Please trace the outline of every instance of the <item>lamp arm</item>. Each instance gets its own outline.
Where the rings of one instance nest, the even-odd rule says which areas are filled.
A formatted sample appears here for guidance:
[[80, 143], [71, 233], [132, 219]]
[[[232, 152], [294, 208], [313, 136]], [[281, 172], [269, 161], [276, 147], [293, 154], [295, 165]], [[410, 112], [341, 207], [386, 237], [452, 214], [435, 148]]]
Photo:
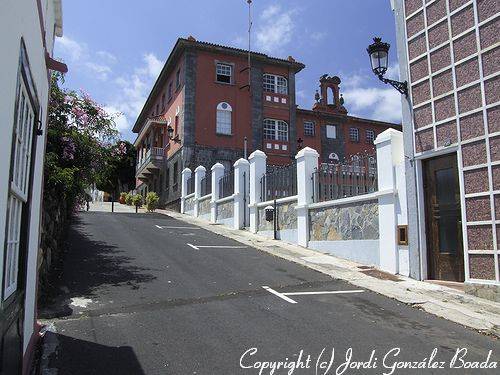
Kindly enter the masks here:
[[381, 75], [378, 75], [378, 77], [383, 83], [388, 84], [389, 84], [402, 94], [404, 94], [407, 98], [408, 96], [408, 88], [407, 81], [402, 82], [385, 78]]

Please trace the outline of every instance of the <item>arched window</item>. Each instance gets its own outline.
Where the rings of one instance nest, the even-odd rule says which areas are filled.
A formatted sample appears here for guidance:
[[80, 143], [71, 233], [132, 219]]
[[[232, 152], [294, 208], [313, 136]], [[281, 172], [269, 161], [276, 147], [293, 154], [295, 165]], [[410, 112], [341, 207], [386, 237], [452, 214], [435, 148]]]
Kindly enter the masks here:
[[286, 78], [281, 76], [267, 73], [263, 75], [263, 87], [264, 91], [269, 92], [287, 95], [288, 93], [288, 83]]
[[222, 102], [218, 104], [217, 108], [216, 131], [217, 135], [218, 134], [232, 135], [232, 108], [227, 102]]

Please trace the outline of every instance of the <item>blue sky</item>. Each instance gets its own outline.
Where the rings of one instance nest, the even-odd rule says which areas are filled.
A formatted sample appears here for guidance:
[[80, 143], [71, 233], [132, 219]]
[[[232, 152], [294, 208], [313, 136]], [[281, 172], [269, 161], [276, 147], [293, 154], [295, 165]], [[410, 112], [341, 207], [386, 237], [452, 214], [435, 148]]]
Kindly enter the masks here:
[[[112, 112], [118, 114], [116, 122], [124, 138], [133, 141], [135, 136], [130, 130], [161, 68], [177, 38], [192, 35], [199, 40], [245, 48], [247, 43], [247, 0], [105, 0], [67, 1], [63, 2], [64, 36], [56, 42], [55, 55], [66, 62], [69, 67], [65, 85], [69, 88], [83, 89]], [[306, 68], [296, 76], [297, 103], [302, 107], [310, 109], [320, 76], [326, 73], [339, 76], [342, 80], [341, 91], [344, 95], [346, 108], [353, 115], [395, 122], [400, 122], [400, 95], [393, 89], [380, 83], [370, 71], [366, 48], [374, 35], [380, 36], [391, 45], [389, 77], [397, 77], [397, 66], [394, 18], [388, 0], [253, 0], [252, 50], [264, 52], [272, 56], [285, 58], [289, 55], [306, 64]]]

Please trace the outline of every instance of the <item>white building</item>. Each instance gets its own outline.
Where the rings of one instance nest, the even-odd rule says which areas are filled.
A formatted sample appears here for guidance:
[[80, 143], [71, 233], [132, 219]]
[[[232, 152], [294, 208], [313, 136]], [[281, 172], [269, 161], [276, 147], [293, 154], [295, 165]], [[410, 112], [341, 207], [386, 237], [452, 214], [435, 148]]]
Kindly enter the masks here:
[[66, 71], [66, 66], [53, 60], [52, 56], [55, 36], [62, 36], [61, 0], [5, 0], [0, 3], [0, 44], [2, 48], [2, 58], [0, 62], [0, 170], [0, 242], [3, 247], [0, 257], [0, 374], [28, 373], [34, 347], [39, 336], [36, 317], [37, 271], [37, 258], [39, 246], [44, 159], [50, 70]]

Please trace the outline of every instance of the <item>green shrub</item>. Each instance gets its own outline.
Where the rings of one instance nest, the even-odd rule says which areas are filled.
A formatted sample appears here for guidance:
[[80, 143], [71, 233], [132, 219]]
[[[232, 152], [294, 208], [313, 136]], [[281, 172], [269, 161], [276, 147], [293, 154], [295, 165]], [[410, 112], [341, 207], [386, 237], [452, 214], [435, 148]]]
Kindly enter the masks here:
[[157, 207], [158, 207], [159, 198], [156, 192], [149, 192], [146, 197], [146, 207], [149, 212], [154, 212]]
[[125, 203], [128, 205], [132, 205], [133, 203], [133, 195], [129, 193], [127, 193], [125, 199]]
[[138, 194], [132, 197], [132, 203], [133, 205], [138, 207], [142, 206], [143, 200], [143, 199], [142, 195]]

